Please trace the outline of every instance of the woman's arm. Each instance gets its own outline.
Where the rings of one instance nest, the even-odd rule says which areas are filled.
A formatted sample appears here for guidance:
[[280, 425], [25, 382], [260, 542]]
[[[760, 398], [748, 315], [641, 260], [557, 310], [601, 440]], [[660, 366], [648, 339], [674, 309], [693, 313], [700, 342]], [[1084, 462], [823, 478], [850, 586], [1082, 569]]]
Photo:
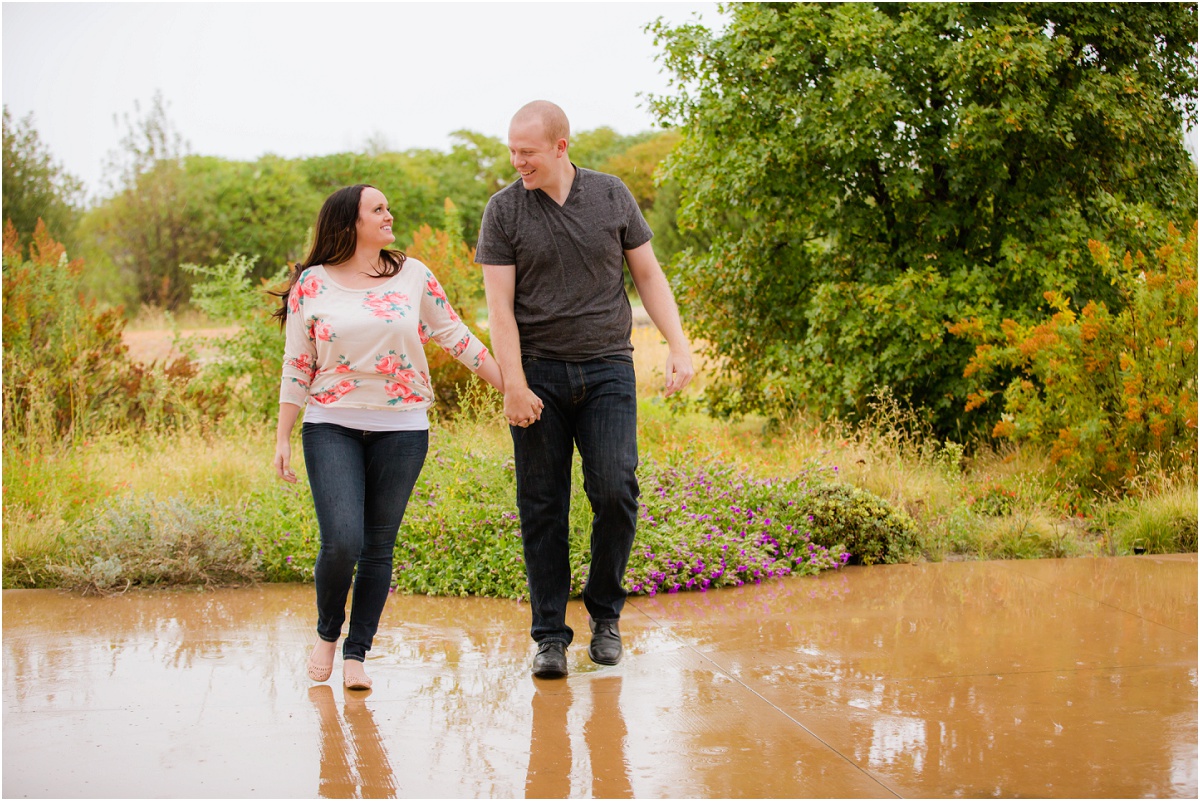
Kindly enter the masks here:
[[292, 403], [280, 402], [276, 436], [276, 448], [273, 463], [278, 477], [290, 483], [297, 483], [297, 477], [290, 465], [291, 452], [290, 437], [296, 421], [298, 419], [301, 407]]
[[462, 321], [454, 311], [441, 286], [431, 272], [427, 271], [426, 287], [421, 304], [420, 318], [430, 337], [455, 358], [502, 393], [504, 385], [501, 368], [496, 359]]
[[501, 370], [496, 359], [485, 355], [481, 364], [475, 372], [481, 378], [486, 381], [502, 394], [504, 393], [504, 388]]

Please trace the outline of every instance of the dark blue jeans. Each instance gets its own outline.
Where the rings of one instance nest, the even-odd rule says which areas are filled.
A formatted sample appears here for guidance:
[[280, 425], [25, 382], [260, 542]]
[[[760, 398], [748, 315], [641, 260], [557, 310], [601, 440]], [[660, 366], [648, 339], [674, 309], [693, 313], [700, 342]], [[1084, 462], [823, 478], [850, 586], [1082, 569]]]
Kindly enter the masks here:
[[302, 433], [305, 462], [319, 526], [321, 543], [315, 566], [318, 621], [317, 630], [320, 639], [333, 643], [339, 638], [346, 615], [346, 602], [353, 584], [349, 632], [342, 649], [344, 659], [363, 661], [371, 646], [391, 585], [394, 546], [409, 498], [428, 451], [428, 431], [367, 432], [327, 423], [304, 423]]
[[592, 620], [618, 620], [627, 597], [623, 579], [635, 534], [639, 490], [635, 472], [638, 463], [636, 385], [632, 357], [618, 356], [577, 363], [527, 357], [523, 362], [527, 384], [545, 403], [540, 420], [527, 428], [511, 427], [516, 465], [517, 496], [532, 614], [531, 636], [538, 642], [557, 640], [570, 645], [574, 631], [565, 624], [565, 612], [570, 590], [569, 539], [569, 512], [573, 450], [577, 446], [583, 463], [584, 489], [592, 507], [591, 562], [582, 598]]

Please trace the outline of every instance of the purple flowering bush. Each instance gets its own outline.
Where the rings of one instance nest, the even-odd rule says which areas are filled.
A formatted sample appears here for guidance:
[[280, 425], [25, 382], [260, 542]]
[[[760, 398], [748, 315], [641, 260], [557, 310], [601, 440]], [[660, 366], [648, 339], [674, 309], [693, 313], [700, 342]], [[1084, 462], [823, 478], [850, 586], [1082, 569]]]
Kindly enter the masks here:
[[804, 500], [810, 490], [807, 474], [793, 479], [757, 479], [724, 464], [684, 467], [649, 463], [641, 469], [642, 496], [638, 534], [627, 570], [626, 585], [631, 593], [649, 595], [745, 584], [788, 575], [809, 575], [844, 564], [851, 556], [839, 546], [828, 547], [814, 542]]

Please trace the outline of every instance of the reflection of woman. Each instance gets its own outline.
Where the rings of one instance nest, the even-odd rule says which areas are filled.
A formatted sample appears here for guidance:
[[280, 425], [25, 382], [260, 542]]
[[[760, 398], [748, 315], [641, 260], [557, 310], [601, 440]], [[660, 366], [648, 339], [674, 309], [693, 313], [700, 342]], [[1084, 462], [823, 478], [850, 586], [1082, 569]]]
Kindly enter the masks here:
[[320, 727], [320, 771], [317, 795], [321, 798], [395, 798], [398, 790], [394, 774], [378, 728], [362, 694], [347, 694], [344, 706], [344, 718], [350, 733], [350, 739], [339, 718], [333, 692], [327, 685], [310, 687], [309, 697], [316, 708]]
[[502, 389], [500, 369], [451, 308], [438, 282], [424, 264], [386, 247], [395, 240], [386, 197], [376, 188], [358, 184], [330, 194], [319, 211], [312, 247], [306, 259], [295, 267], [277, 316], [286, 332], [274, 468], [281, 479], [296, 482], [290, 463], [290, 436], [301, 409], [307, 404], [302, 433], [305, 461], [322, 540], [315, 567], [318, 640], [308, 660], [308, 676], [316, 682], [329, 679], [352, 585], [350, 625], [342, 650], [344, 684], [350, 689], [366, 689], [372, 685], [363, 668], [391, 585], [393, 549], [406, 505], [427, 453], [429, 424], [426, 412], [434, 397], [422, 345], [430, 338], [498, 389]]

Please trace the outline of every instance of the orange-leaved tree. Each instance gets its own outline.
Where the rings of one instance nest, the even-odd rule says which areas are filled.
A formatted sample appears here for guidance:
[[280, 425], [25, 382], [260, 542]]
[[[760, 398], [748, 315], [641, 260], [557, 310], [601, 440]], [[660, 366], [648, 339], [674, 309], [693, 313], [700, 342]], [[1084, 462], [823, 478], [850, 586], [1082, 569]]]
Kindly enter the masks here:
[[[478, 309], [485, 304], [482, 271], [474, 262], [474, 249], [467, 246], [463, 240], [458, 212], [448, 197], [445, 202], [445, 218], [441, 228], [435, 229], [426, 223], [412, 233], [412, 245], [406, 250], [407, 254], [427, 265], [442, 286], [451, 305], [465, 324], [490, 347], [490, 341], [480, 329]], [[453, 357], [431, 340], [425, 347], [438, 407], [443, 411], [458, 411], [461, 393], [471, 380], [471, 372]]]
[[[1110, 310], [1104, 303], [1090, 302], [1076, 312], [1069, 298], [1052, 291], [1044, 295], [1054, 314], [1037, 324], [1023, 325], [1006, 319], [998, 333], [986, 331], [980, 320], [965, 320], [950, 328], [952, 333], [973, 338], [978, 346], [964, 373], [981, 381], [1003, 370], [1017, 374], [1003, 392], [1004, 413], [992, 432], [995, 437], [1044, 445], [1066, 478], [1083, 487], [1128, 491], [1147, 470], [1195, 472], [1197, 453], [1197, 227], [1194, 222], [1188, 236], [1170, 225], [1164, 244], [1149, 255], [1125, 253], [1114, 279], [1124, 302], [1120, 310]], [[1089, 240], [1089, 251], [1097, 269], [1108, 270], [1115, 257], [1103, 241]], [[977, 387], [968, 398], [967, 411], [987, 405], [998, 392]]]

